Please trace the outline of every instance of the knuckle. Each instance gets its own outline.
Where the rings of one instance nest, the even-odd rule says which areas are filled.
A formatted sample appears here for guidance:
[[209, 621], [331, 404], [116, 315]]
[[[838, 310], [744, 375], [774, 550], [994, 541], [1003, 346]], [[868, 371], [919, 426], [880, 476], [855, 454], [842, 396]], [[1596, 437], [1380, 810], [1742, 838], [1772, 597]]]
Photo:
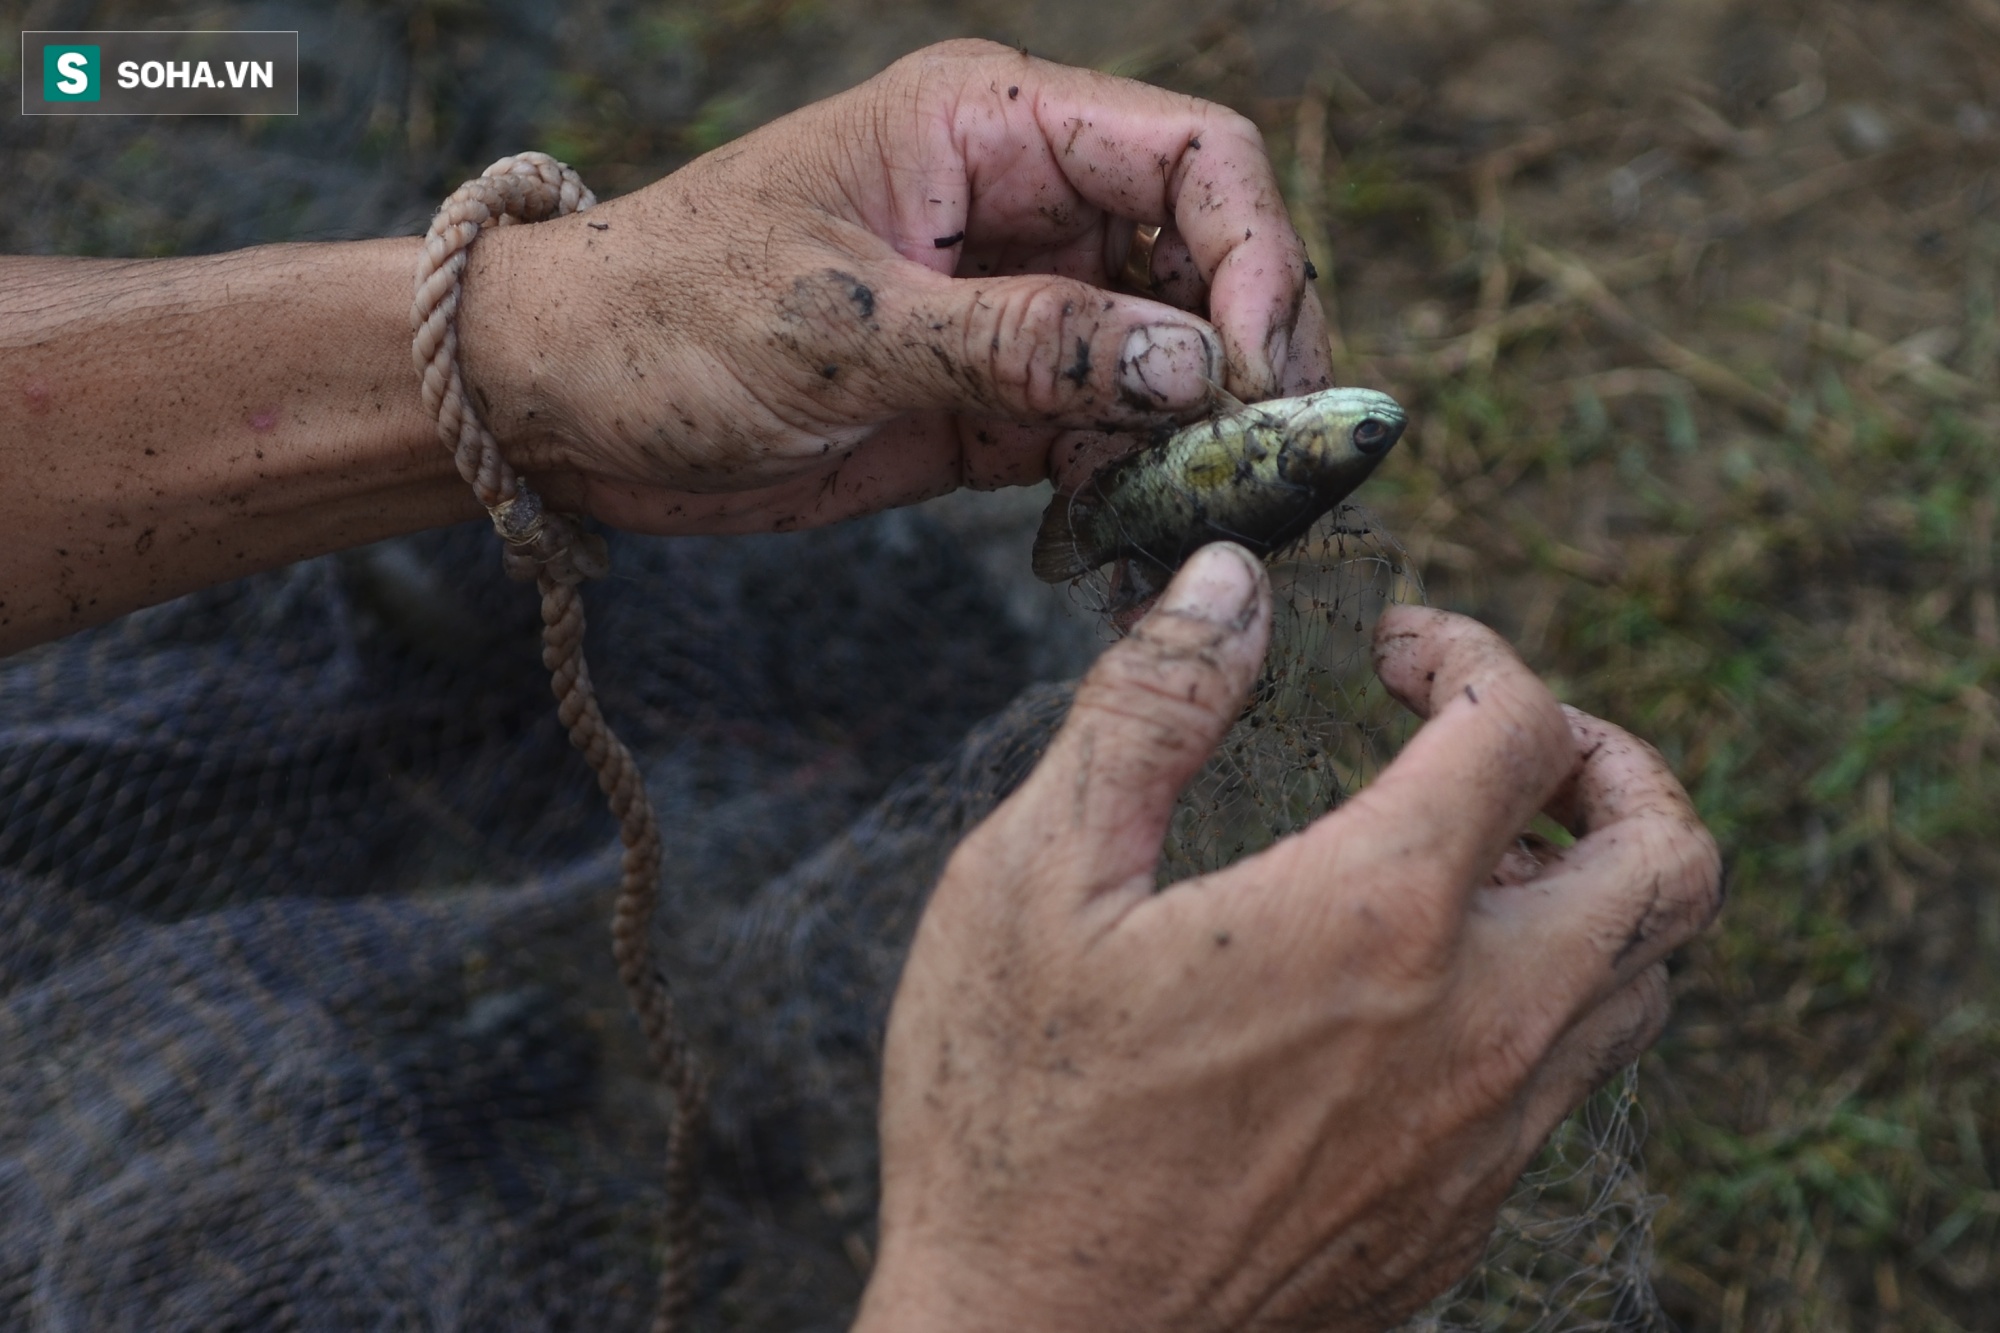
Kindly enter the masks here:
[[1458, 958], [1455, 921], [1446, 906], [1450, 892], [1439, 884], [1424, 883], [1421, 876], [1409, 876], [1400, 887], [1409, 892], [1409, 900], [1398, 905], [1390, 927], [1372, 954], [1372, 973], [1377, 979], [1391, 982], [1424, 1001], [1435, 1003], [1448, 990]]
[[1540, 1066], [1560, 1036], [1569, 1016], [1568, 1005], [1554, 1003], [1552, 995], [1547, 1003], [1515, 1003], [1497, 1007], [1488, 1020], [1487, 1041], [1495, 1077], [1506, 1081], [1511, 1092], [1534, 1070]]
[[1018, 805], [1011, 799], [997, 808], [971, 830], [952, 851], [939, 878], [940, 887], [971, 881], [983, 883], [997, 876], [1007, 877], [1015, 871], [1023, 849], [1017, 817]]
[[1530, 742], [1530, 750], [1539, 769], [1545, 770], [1545, 783], [1551, 784], [1567, 776], [1574, 768], [1578, 752], [1575, 738], [1555, 698], [1539, 680], [1532, 680], [1532, 688], [1498, 691], [1509, 712], [1509, 720]]
[[1218, 664], [1201, 655], [1169, 653], [1141, 639], [1130, 639], [1104, 655], [1079, 688], [1072, 710], [1089, 714], [1110, 714], [1146, 722], [1178, 734], [1188, 731], [1219, 732], [1228, 722], [1230, 695]]
[[[1341, 973], [1365, 985], [1384, 1017], [1412, 1023], [1432, 1023], [1451, 1010], [1463, 985], [1462, 956], [1455, 924], [1440, 895], [1431, 896], [1426, 889], [1422, 903], [1365, 901], [1327, 908], [1335, 913], [1343, 944], [1338, 960]], [[1416, 888], [1405, 876], [1396, 886], [1398, 897], [1406, 890], [1418, 897]], [[1308, 872], [1305, 877], [1321, 883], [1336, 877]]]
[[1599, 835], [1607, 839], [1610, 855], [1594, 879], [1595, 931], [1616, 975], [1628, 976], [1654, 964], [1698, 934], [1714, 917], [1721, 903], [1719, 865], [1707, 831], [1691, 820], [1648, 818], [1630, 820]]
[[1213, 132], [1218, 131], [1226, 136], [1239, 139], [1260, 153], [1264, 151], [1265, 144], [1261, 129], [1248, 117], [1234, 110], [1216, 105], [1210, 113]]
[[1690, 894], [1698, 920], [1697, 930], [1711, 923], [1720, 912], [1724, 901], [1724, 873], [1720, 850], [1712, 833], [1690, 817], [1690, 827], [1685, 841], [1691, 843], [1687, 852], [1686, 872], [1690, 880]]
[[1645, 1034], [1641, 1041], [1647, 1046], [1659, 1034], [1671, 1012], [1671, 997], [1668, 968], [1663, 962], [1648, 968], [1633, 984], [1637, 1017], [1633, 1028], [1634, 1034]]
[[1073, 404], [1091, 381], [1091, 328], [1077, 293], [1067, 283], [1052, 281], [1010, 283], [999, 303], [986, 350], [997, 387], [1030, 415], [1054, 417]]
[[1600, 1083], [1614, 1072], [1635, 1060], [1659, 1038], [1670, 1015], [1671, 1003], [1665, 964], [1655, 964], [1630, 983], [1614, 1002], [1619, 1006], [1618, 1022], [1613, 1025], [1595, 1063], [1596, 1081]]
[[891, 64], [884, 73], [893, 76], [915, 76], [919, 78], [965, 62], [990, 58], [1011, 50], [995, 42], [977, 38], [957, 38], [938, 42], [909, 53]]
[[[1388, 841], [1354, 840], [1291, 839], [1279, 844], [1292, 859], [1287, 862], [1293, 876], [1305, 882], [1348, 885], [1338, 907], [1341, 936], [1350, 942], [1341, 954], [1341, 966], [1367, 979], [1373, 986], [1404, 997], [1411, 1012], [1443, 1005], [1463, 980], [1466, 887], [1444, 857], [1437, 855], [1420, 834], [1395, 833]], [[1397, 812], [1370, 787], [1355, 794], [1329, 819], [1350, 829], [1394, 830], [1400, 822]]]
[[979, 59], [1000, 58], [1018, 63], [1023, 53], [1019, 49], [991, 39], [972, 37], [946, 39], [929, 48], [941, 56], [948, 56], [963, 59]]
[[1644, 820], [1640, 864], [1651, 877], [1657, 896], [1653, 911], [1670, 923], [1677, 935], [1676, 946], [1712, 922], [1722, 903], [1720, 853], [1712, 835], [1690, 814]]

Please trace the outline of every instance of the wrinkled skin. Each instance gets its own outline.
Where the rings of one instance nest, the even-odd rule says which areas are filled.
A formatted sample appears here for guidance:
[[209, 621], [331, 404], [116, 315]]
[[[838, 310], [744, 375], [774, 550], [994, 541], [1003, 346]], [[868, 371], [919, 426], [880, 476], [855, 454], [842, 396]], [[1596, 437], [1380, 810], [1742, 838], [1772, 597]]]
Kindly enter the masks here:
[[[473, 250], [463, 320], [465, 365], [510, 456], [558, 496], [620, 526], [666, 532], [781, 529], [812, 525], [969, 486], [987, 488], [1077, 477], [1137, 441], [1130, 433], [1203, 414], [1213, 379], [1248, 401], [1323, 387], [1330, 381], [1323, 320], [1257, 130], [1230, 110], [1144, 85], [1050, 64], [990, 43], [963, 40], [917, 52], [861, 86], [763, 127], [641, 191], [566, 220], [490, 233]], [[1153, 261], [1164, 295], [1209, 313], [1206, 320], [1166, 303], [1107, 290], [1125, 263], [1135, 220], [1169, 227]]]
[[[764, 531], [825, 523], [956, 489], [1076, 479], [1157, 429], [1205, 411], [1213, 378], [1248, 400], [1323, 387], [1329, 377], [1324, 322], [1304, 277], [1305, 263], [1254, 126], [1215, 105], [971, 41], [918, 51], [859, 87], [781, 119], [640, 190], [568, 219], [488, 230], [471, 248], [458, 316], [466, 383], [509, 458], [555, 504], [631, 529], [665, 533]], [[408, 347], [416, 237], [143, 261], [0, 257], [0, 471], [16, 481], [23, 519], [0, 555], [0, 653], [205, 586], [322, 553], [479, 515], [416, 391]], [[1140, 220], [1165, 226], [1151, 266], [1164, 301], [1110, 291]]]
[[[1667, 1013], [1663, 957], [1710, 920], [1720, 902], [1717, 849], [1656, 752], [1617, 728], [1560, 706], [1499, 638], [1472, 621], [1431, 610], [1391, 608], [1376, 632], [1376, 669], [1391, 692], [1428, 721], [1380, 779], [1305, 831], [1219, 873], [1153, 892], [1153, 873], [1174, 800], [1237, 715], [1263, 655], [1271, 613], [1262, 567], [1237, 547], [1209, 546], [1185, 567], [1152, 613], [1091, 672], [1062, 731], [1032, 778], [957, 849], [919, 930], [890, 1021], [883, 1115], [882, 1253], [861, 1329], [1380, 1330], [1411, 1312], [1476, 1261], [1503, 1196], [1554, 1126], [1599, 1082], [1654, 1040]], [[1579, 836], [1566, 852], [1518, 842], [1517, 832], [1544, 807]]]

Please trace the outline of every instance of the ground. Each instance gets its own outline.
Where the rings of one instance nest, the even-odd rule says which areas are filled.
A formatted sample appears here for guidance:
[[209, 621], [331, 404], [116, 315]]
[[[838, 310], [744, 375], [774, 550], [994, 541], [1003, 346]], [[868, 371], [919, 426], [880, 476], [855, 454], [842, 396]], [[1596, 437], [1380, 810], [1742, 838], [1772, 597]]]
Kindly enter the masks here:
[[[987, 0], [480, 5], [411, 0], [399, 5], [260, 6], [257, 26], [300, 26], [308, 58], [307, 117], [233, 127], [22, 123], [0, 136], [19, 181], [0, 240], [13, 250], [132, 254], [417, 229], [430, 201], [502, 150], [546, 147], [614, 195], [935, 37], [979, 34], [1229, 102], [1262, 125], [1337, 317], [1342, 378], [1397, 393], [1416, 425], [1365, 497], [1409, 551], [1433, 601], [1499, 625], [1569, 701], [1632, 726], [1663, 749], [1725, 847], [1732, 899], [1718, 926], [1678, 960], [1675, 1023], [1643, 1067], [1650, 1181], [1662, 1194], [1656, 1280], [1672, 1315], [1694, 1330], [1984, 1329], [2000, 1315], [2000, 626], [1994, 574], [2000, 359], [2000, 4], [1992, 0], [1353, 0], [1105, 5]], [[21, 27], [138, 19], [119, 5], [6, 5]], [[997, 500], [995, 532], [1033, 502]], [[202, 10], [205, 25], [253, 12], [224, 4]]]

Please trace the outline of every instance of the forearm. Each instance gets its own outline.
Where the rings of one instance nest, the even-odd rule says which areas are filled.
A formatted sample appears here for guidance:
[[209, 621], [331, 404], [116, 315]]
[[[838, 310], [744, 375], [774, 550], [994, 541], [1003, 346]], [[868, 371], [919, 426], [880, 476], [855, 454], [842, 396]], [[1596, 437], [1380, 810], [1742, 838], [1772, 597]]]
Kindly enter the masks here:
[[0, 475], [8, 491], [11, 533], [0, 549], [0, 654], [214, 583], [324, 552], [470, 517], [478, 511], [423, 414], [410, 359], [408, 313], [416, 240], [267, 247], [205, 258], [162, 260], [0, 259]]

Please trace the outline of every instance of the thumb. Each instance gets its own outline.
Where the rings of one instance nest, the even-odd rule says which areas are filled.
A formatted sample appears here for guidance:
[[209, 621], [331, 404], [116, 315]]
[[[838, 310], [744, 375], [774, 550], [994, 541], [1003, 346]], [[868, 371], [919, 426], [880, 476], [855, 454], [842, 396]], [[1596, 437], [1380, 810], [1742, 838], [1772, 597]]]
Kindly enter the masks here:
[[953, 411], [1047, 425], [1108, 429], [1143, 427], [1205, 409], [1211, 384], [1225, 376], [1223, 344], [1214, 327], [1183, 310], [1048, 273], [977, 279], [949, 278], [896, 256], [865, 264], [858, 281], [871, 295], [866, 319], [835, 320], [828, 334], [853, 338], [847, 349], [829, 348], [828, 365], [844, 359], [868, 365], [876, 403], [887, 412]]
[[1064, 725], [1020, 794], [1058, 872], [1043, 881], [1069, 885], [1080, 900], [1118, 891], [1149, 894], [1162, 843], [1176, 800], [1235, 720], [1263, 659], [1270, 627], [1269, 585], [1262, 564], [1240, 546], [1219, 542], [1196, 552], [1133, 634], [1108, 649], [1081, 683]]

